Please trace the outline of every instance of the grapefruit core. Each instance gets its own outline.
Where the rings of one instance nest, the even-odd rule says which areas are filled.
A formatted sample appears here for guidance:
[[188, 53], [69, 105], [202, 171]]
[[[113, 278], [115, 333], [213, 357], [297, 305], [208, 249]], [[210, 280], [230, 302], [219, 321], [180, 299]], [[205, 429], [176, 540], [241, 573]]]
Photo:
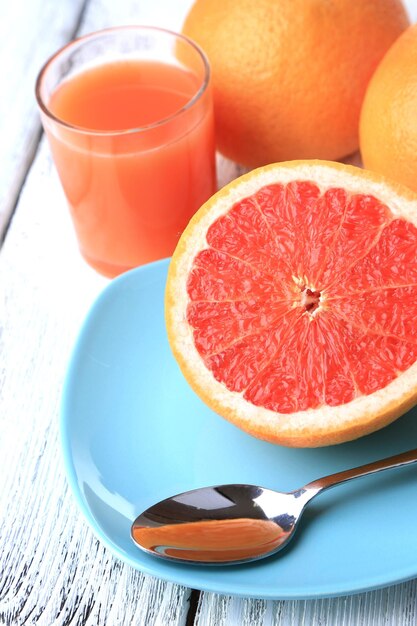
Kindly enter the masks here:
[[417, 195], [379, 176], [355, 167], [324, 161], [295, 161], [262, 167], [245, 175], [220, 190], [195, 214], [181, 237], [169, 266], [165, 306], [168, 337], [174, 356], [191, 387], [214, 411], [256, 437], [287, 446], [310, 447], [333, 444], [354, 439], [387, 425], [417, 403]]

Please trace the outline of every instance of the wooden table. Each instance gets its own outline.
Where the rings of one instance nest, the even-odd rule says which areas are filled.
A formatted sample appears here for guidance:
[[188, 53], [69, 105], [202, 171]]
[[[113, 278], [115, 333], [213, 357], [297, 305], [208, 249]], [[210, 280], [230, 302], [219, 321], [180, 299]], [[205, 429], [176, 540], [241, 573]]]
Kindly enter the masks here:
[[[80, 258], [65, 202], [41, 128], [33, 91], [36, 73], [47, 56], [74, 36], [108, 26], [135, 23], [154, 24], [179, 30], [191, 0], [15, 0], [0, 4], [0, 65], [2, 92], [0, 103], [0, 235], [3, 242], [0, 257], [0, 355], [1, 422], [0, 462], [0, 624], [29, 626], [130, 625], [256, 625], [388, 626], [417, 624], [417, 580], [380, 590], [347, 597], [309, 601], [262, 601], [198, 592], [146, 576], [119, 562], [95, 539], [69, 492], [62, 466], [58, 428], [58, 415], [62, 385], [71, 348], [87, 310], [108, 281], [91, 270]], [[235, 164], [219, 159], [219, 185], [239, 174]], [[407, 1], [413, 19], [417, 19], [417, 0]]]

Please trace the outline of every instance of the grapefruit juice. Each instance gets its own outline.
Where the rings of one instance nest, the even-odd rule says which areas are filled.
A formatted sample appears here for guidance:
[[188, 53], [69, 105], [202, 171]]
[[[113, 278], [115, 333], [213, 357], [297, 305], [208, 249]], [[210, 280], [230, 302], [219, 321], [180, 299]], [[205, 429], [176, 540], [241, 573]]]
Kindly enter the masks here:
[[138, 265], [171, 255], [181, 233], [196, 210], [215, 190], [214, 135], [210, 88], [195, 71], [176, 63], [149, 59], [126, 58], [95, 64], [73, 74], [64, 80], [51, 92], [47, 105], [47, 114], [42, 110], [43, 121], [58, 172], [69, 204], [81, 252], [90, 265], [105, 275], [113, 276]]

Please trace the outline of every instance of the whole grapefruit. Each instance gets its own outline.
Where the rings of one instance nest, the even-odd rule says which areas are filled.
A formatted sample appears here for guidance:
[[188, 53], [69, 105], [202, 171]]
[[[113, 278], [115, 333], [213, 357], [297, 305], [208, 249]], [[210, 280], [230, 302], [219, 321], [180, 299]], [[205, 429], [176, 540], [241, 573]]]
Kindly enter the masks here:
[[362, 108], [360, 126], [360, 146], [364, 165], [368, 168], [389, 176], [417, 192], [417, 23], [405, 31], [385, 55], [369, 84]]
[[282, 160], [306, 158], [338, 159], [356, 150], [358, 146], [358, 120], [365, 89], [372, 74], [385, 52], [410, 23], [401, 0], [196, 0], [185, 21], [183, 31], [204, 49], [211, 62], [218, 145], [224, 155], [244, 165], [252, 167]]

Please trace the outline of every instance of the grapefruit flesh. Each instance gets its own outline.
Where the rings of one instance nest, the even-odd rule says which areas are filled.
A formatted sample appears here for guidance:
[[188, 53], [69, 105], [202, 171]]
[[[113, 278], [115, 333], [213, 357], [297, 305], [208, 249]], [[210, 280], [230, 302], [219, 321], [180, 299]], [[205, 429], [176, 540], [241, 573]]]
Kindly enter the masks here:
[[[368, 180], [364, 174], [352, 173], [363, 183], [355, 186], [336, 184], [324, 184], [326, 165], [316, 166], [312, 179], [297, 176], [296, 166], [292, 180], [262, 184], [253, 192], [232, 202], [226, 211], [204, 210], [204, 240], [186, 233], [176, 255], [187, 259], [187, 273], [182, 278], [183, 297], [178, 298], [178, 268], [182, 265], [174, 255], [167, 291], [167, 323], [171, 344], [186, 376], [196, 390], [215, 410], [257, 436], [291, 445], [321, 445], [346, 440], [384, 425], [415, 400], [415, 380], [405, 394], [401, 383], [397, 395], [389, 388], [417, 361], [417, 226], [409, 217], [417, 215], [415, 199], [404, 201], [406, 208], [385, 188], [385, 199], [379, 193], [382, 183]], [[346, 409], [350, 404], [354, 422], [348, 416], [337, 425], [323, 421], [323, 410]], [[173, 308], [181, 315], [170, 315], [170, 292], [173, 287], [177, 303]], [[291, 416], [300, 416], [297, 433], [291, 433]], [[185, 327], [194, 348], [190, 351], [183, 341]], [[375, 395], [375, 402], [363, 403], [362, 419], [357, 405]], [[197, 215], [191, 228], [196, 234], [200, 220]], [[336, 170], [342, 183], [344, 165]], [[355, 168], [346, 168], [350, 176]]]

